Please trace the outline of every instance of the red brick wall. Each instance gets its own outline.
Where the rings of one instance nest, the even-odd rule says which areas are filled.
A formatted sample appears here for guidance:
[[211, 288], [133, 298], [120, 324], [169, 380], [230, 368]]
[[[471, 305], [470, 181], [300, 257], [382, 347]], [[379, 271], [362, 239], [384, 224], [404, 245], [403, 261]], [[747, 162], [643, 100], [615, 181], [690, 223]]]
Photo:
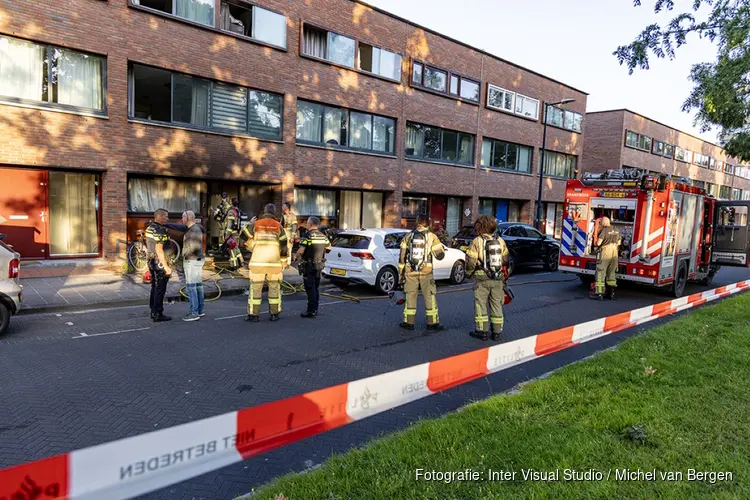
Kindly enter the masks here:
[[[572, 110], [585, 111], [585, 94], [348, 0], [287, 1], [283, 0], [259, 0], [259, 5], [283, 12], [287, 17], [287, 51], [277, 50], [128, 6], [127, 0], [69, 0], [63, 9], [53, 2], [4, 2], [0, 7], [0, 33], [96, 53], [107, 57], [107, 119], [0, 105], [0, 164], [68, 168], [94, 168], [103, 170], [103, 243], [108, 256], [124, 248], [128, 172], [269, 183], [281, 186], [280, 200], [292, 200], [294, 185], [331, 186], [341, 188], [385, 191], [384, 224], [398, 225], [402, 192], [421, 192], [465, 197], [465, 207], [472, 211], [465, 224], [476, 218], [479, 197], [535, 199], [538, 178], [403, 160], [406, 121], [414, 121], [476, 134], [475, 163], [479, 165], [482, 135], [534, 146], [533, 166], [537, 166], [542, 134], [542, 123], [490, 110], [484, 106], [487, 81], [547, 102], [573, 96]], [[283, 141], [276, 142], [214, 134], [128, 121], [128, 61], [147, 64], [284, 94]], [[295, 122], [297, 97], [385, 115], [397, 119], [396, 159], [295, 146]], [[402, 54], [402, 84], [395, 83], [299, 56], [301, 22], [308, 22]], [[436, 95], [408, 86], [412, 57], [482, 81], [481, 102], [479, 106]], [[549, 128], [547, 148], [582, 155], [582, 135]], [[564, 181], [545, 179], [545, 199], [562, 200]]]

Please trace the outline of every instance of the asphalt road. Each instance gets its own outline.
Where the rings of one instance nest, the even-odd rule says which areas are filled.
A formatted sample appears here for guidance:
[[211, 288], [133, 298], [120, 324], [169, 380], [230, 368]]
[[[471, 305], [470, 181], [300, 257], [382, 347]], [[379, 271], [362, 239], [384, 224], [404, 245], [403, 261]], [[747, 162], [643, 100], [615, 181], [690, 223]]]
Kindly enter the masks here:
[[[0, 341], [0, 468], [171, 426], [476, 349], [488, 345], [467, 335], [473, 327], [473, 306], [471, 290], [438, 295], [439, 315], [447, 330], [426, 337], [421, 300], [416, 330], [409, 333], [397, 327], [403, 311], [385, 299], [358, 303], [328, 297], [323, 298], [320, 317], [312, 321], [298, 317], [304, 309], [303, 293], [284, 299], [281, 322], [270, 323], [266, 312], [257, 324], [244, 323], [246, 296], [226, 298], [207, 304], [207, 316], [198, 322], [185, 323], [177, 319], [187, 308], [186, 303], [166, 306], [177, 321], [155, 324], [149, 320], [147, 307], [142, 306], [14, 317], [9, 331]], [[639, 331], [632, 329], [530, 362], [194, 479], [143, 497], [157, 499], [232, 498], [289, 471], [300, 471], [318, 464], [331, 455], [363, 444], [381, 434], [404, 428], [416, 419], [441, 415], [614, 345]], [[523, 269], [510, 280], [517, 297], [506, 309], [505, 342], [669, 299], [664, 293], [634, 286], [620, 286], [618, 301], [593, 302], [587, 299], [587, 291], [574, 276]], [[722, 269], [713, 284], [719, 286], [750, 278], [750, 269]], [[354, 287], [346, 292], [371, 297], [372, 291]], [[705, 288], [690, 284], [685, 293], [694, 293]], [[445, 285], [440, 291], [456, 290]]]

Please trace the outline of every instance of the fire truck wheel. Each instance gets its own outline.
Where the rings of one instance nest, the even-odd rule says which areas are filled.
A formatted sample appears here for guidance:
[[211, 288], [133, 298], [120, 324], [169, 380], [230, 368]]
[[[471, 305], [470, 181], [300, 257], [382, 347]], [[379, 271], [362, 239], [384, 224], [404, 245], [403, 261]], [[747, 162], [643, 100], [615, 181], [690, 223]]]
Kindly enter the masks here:
[[684, 262], [679, 265], [675, 280], [672, 289], [672, 295], [678, 298], [682, 296], [687, 282], [687, 268]]

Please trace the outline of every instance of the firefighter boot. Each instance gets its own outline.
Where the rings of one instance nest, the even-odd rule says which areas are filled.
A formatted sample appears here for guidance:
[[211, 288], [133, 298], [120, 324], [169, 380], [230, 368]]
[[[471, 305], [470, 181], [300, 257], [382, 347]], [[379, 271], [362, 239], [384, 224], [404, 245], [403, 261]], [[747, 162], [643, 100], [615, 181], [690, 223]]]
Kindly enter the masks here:
[[252, 322], [259, 322], [259, 317], [255, 315], [247, 315], [245, 319], [245, 321]]
[[488, 332], [476, 330], [474, 330], [470, 332], [469, 333], [470, 336], [478, 339], [483, 341], [487, 341], [489, 337], [488, 336]]
[[592, 292], [590, 292], [589, 295], [589, 299], [601, 301], [604, 299], [603, 295], [598, 293]]
[[616, 287], [607, 285], [604, 297], [605, 298], [609, 300], [616, 300], [615, 297], [615, 291]]

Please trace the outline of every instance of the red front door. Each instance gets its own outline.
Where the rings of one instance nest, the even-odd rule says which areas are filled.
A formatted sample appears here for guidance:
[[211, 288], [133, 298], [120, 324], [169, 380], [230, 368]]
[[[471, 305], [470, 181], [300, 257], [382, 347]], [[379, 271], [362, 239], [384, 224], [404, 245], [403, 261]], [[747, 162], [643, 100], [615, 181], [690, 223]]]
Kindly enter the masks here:
[[33, 259], [46, 258], [48, 251], [47, 223], [48, 217], [47, 194], [47, 172], [39, 170], [15, 169], [0, 168], [0, 176], [2, 180], [0, 184], [0, 232], [7, 235], [5, 242], [21, 255], [22, 259]]
[[447, 202], [446, 198], [436, 196], [431, 198], [431, 205], [430, 212], [431, 226], [436, 229], [439, 227], [441, 228], [445, 228], [446, 216], [446, 206]]

